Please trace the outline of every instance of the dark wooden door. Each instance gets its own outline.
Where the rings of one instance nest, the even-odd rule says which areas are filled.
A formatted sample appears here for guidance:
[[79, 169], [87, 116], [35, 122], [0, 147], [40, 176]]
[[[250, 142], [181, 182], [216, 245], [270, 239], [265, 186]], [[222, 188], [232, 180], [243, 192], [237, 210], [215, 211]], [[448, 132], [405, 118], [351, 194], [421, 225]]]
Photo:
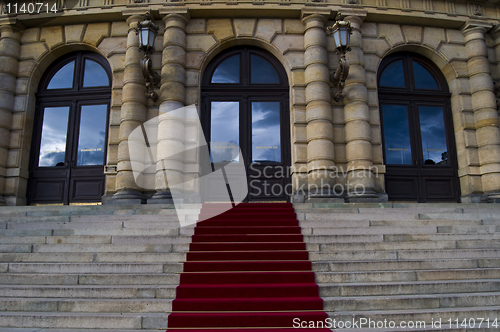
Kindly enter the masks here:
[[390, 200], [427, 202], [434, 201], [459, 201], [459, 189], [456, 153], [447, 85], [439, 71], [426, 59], [410, 53], [403, 53], [389, 57], [382, 62], [379, 74], [379, 98], [383, 137], [384, 153], [386, 168], [386, 190]]
[[[289, 172], [290, 160], [290, 143], [288, 101], [288, 87], [285, 73], [280, 64], [270, 55], [265, 52], [251, 48], [236, 48], [221, 55], [212, 62], [207, 69], [202, 90], [202, 108], [204, 123], [204, 131], [210, 146], [211, 160], [214, 170], [225, 169], [227, 179], [237, 186], [246, 186], [248, 194], [244, 201], [288, 201], [291, 193]], [[235, 145], [228, 148], [228, 142], [232, 142]], [[241, 153], [238, 157], [236, 151], [238, 147]]]
[[104, 192], [104, 167], [106, 152], [110, 94], [110, 77], [109, 69], [101, 58], [91, 53], [75, 53], [64, 58], [49, 70], [42, 81], [40, 90], [37, 96], [37, 110], [35, 119], [27, 197], [30, 204], [57, 203], [99, 202]]

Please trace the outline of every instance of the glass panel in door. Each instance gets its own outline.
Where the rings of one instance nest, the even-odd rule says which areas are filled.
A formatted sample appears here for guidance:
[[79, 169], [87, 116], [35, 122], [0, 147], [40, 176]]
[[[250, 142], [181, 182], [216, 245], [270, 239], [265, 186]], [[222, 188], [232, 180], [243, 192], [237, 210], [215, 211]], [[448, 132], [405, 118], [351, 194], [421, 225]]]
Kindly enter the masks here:
[[240, 127], [239, 120], [239, 102], [235, 101], [211, 101], [211, 124], [210, 133], [211, 139], [210, 146], [211, 162], [213, 163], [224, 162], [239, 162], [239, 131]]
[[422, 142], [422, 149], [424, 164], [427, 165], [448, 165], [448, 160], [447, 143], [445, 129], [443, 110], [443, 108], [438, 106], [419, 106], [420, 127]]
[[69, 106], [62, 107], [46, 107], [43, 112], [42, 132], [41, 137], [40, 150], [38, 164], [39, 167], [45, 167], [64, 166], [65, 162], [67, 134], [68, 128]]
[[251, 102], [252, 114], [252, 162], [256, 163], [269, 162], [281, 162], [281, 138], [280, 115], [280, 102]]
[[81, 107], [79, 134], [77, 157], [77, 166], [92, 165], [103, 165], [104, 161], [105, 139], [107, 116], [107, 104], [101, 105], [85, 105]]
[[412, 154], [409, 130], [408, 113], [408, 107], [405, 105], [381, 104], [384, 132], [385, 150], [386, 164], [412, 165]]

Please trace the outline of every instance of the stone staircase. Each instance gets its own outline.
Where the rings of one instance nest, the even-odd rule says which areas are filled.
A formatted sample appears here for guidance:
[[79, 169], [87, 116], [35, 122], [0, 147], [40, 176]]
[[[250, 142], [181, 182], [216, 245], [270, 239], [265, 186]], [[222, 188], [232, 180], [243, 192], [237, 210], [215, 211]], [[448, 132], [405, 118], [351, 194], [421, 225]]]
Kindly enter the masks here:
[[[320, 295], [324, 300], [324, 309], [330, 313], [330, 318], [341, 322], [352, 321], [380, 324], [385, 320], [394, 322], [397, 328], [400, 322], [408, 324], [426, 323], [425, 331], [443, 330], [456, 331], [500, 331], [500, 206], [465, 204], [388, 204], [378, 205], [385, 208], [373, 208], [377, 205], [299, 204], [295, 206], [320, 288]], [[364, 325], [366, 331], [389, 331], [392, 329], [369, 328]], [[441, 320], [441, 328], [434, 322]], [[497, 329], [491, 324], [496, 319]], [[480, 327], [479, 318], [485, 319]], [[407, 327], [402, 329], [406, 331], [415, 330]], [[462, 324], [466, 317], [466, 324]], [[490, 324], [488, 329], [487, 318]]]
[[[0, 331], [155, 331], [159, 328], [167, 326], [167, 319], [179, 277], [194, 227], [180, 227], [173, 205], [139, 206], [80, 206], [0, 207]], [[195, 220], [200, 208], [183, 210], [180, 217]]]
[[[403, 328], [404, 331], [500, 331], [500, 321], [497, 330], [491, 326], [495, 318], [500, 319], [500, 206], [469, 204], [316, 204], [295, 205], [326, 311], [332, 319], [343, 322], [360, 320], [406, 322], [426, 321], [426, 328]], [[167, 325], [167, 318], [193, 230], [193, 226], [181, 228], [172, 205], [154, 205], [124, 206], [82, 206], [0, 207], [0, 332], [87, 331], [154, 331]], [[199, 207], [186, 205], [179, 217], [185, 220], [195, 220]], [[449, 320], [462, 322], [465, 317], [469, 326], [448, 326]], [[392, 331], [396, 329], [365, 328], [358, 331]], [[443, 322], [441, 328], [429, 325], [439, 319]], [[480, 329], [478, 318], [485, 318]], [[490, 329], [484, 324], [490, 319]]]

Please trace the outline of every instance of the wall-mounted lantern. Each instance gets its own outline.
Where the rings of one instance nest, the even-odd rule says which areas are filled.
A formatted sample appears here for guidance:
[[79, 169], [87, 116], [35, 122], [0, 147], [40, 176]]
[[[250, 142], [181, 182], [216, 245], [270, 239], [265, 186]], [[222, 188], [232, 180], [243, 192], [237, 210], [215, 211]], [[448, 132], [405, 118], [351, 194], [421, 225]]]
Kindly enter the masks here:
[[150, 57], [154, 50], [154, 42], [158, 32], [159, 27], [152, 22], [150, 13], [147, 12], [143, 21], [139, 22], [136, 31], [139, 36], [139, 49], [145, 53], [144, 57], [141, 61], [141, 66], [144, 77], [146, 80], [146, 85], [148, 89], [147, 95], [155, 102], [158, 98], [157, 94], [154, 90], [154, 86], [158, 85], [160, 81], [160, 75], [152, 70], [152, 62]]
[[334, 93], [334, 97], [335, 101], [339, 101], [343, 96], [343, 92], [342, 92], [349, 70], [349, 63], [346, 57], [346, 53], [351, 50], [350, 45], [350, 36], [352, 32], [352, 28], [350, 22], [342, 19], [337, 18], [337, 20], [333, 26], [326, 29], [332, 33], [335, 44], [337, 51], [340, 55], [339, 65], [334, 73], [330, 76], [330, 80], [333, 84], [336, 89]]

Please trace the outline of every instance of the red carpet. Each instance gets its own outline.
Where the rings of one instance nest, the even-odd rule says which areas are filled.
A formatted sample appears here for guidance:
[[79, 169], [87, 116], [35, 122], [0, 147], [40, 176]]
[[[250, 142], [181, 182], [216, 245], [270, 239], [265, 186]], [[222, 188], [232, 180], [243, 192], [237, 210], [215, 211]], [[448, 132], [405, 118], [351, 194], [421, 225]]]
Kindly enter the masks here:
[[[220, 215], [203, 221], [197, 224], [177, 290], [176, 298], [172, 305], [172, 312], [168, 318], [168, 331], [282, 331], [297, 331], [299, 321], [309, 327], [309, 321], [324, 321], [329, 316], [323, 311], [323, 301], [318, 294], [318, 286], [315, 282], [303, 237], [292, 204], [288, 203], [243, 203]], [[218, 205], [214, 204], [204, 204], [200, 214], [200, 219], [213, 214]], [[332, 331], [326, 328], [319, 328], [314, 331]]]

